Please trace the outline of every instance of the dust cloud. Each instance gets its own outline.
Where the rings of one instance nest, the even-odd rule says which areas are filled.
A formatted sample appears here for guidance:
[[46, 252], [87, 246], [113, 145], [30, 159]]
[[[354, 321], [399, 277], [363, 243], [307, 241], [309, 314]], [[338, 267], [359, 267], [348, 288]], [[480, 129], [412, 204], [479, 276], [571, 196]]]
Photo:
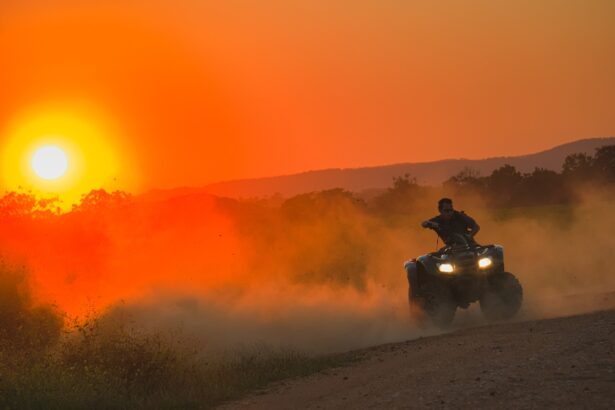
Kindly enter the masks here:
[[[47, 219], [16, 218], [5, 221], [0, 240], [4, 258], [28, 266], [34, 291], [40, 301], [53, 302], [71, 318], [92, 312], [143, 327], [192, 335], [205, 349], [228, 349], [254, 343], [288, 346], [315, 353], [340, 351], [407, 339], [436, 332], [417, 328], [408, 315], [406, 275], [402, 267], [404, 261], [436, 248], [436, 235], [419, 227], [420, 221], [433, 215], [436, 193], [425, 199], [425, 206], [401, 216], [380, 215], [348, 193], [334, 191], [296, 197], [279, 205], [256, 201], [231, 201], [203, 195], [153, 203], [133, 201], [119, 208], [94, 212], [75, 212]], [[615, 273], [611, 263], [615, 226], [611, 193], [588, 190], [579, 204], [497, 210], [487, 209], [478, 198], [462, 197], [455, 204], [476, 218], [482, 228], [477, 238], [480, 243], [498, 243], [505, 247], [506, 268], [519, 278], [526, 294], [521, 318], [549, 317], [604, 308], [610, 291], [615, 290]]]

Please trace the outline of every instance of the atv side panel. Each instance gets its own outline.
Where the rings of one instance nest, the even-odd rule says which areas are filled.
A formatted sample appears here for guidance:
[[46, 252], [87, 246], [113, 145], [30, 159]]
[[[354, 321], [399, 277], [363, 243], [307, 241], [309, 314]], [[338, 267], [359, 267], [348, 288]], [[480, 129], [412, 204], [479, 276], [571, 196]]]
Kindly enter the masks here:
[[410, 301], [417, 297], [418, 293], [418, 279], [417, 277], [418, 273], [418, 269], [417, 264], [415, 259], [404, 262], [404, 268], [406, 272], [409, 288], [408, 296]]

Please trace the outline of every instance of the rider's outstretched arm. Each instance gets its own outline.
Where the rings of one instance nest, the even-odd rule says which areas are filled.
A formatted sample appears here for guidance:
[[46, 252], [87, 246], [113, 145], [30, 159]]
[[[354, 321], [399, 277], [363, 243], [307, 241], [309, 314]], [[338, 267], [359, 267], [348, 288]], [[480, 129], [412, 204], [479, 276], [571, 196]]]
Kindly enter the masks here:
[[426, 220], [422, 222], [421, 225], [423, 228], [436, 229], [438, 228], [438, 224], [435, 221], [431, 220]]

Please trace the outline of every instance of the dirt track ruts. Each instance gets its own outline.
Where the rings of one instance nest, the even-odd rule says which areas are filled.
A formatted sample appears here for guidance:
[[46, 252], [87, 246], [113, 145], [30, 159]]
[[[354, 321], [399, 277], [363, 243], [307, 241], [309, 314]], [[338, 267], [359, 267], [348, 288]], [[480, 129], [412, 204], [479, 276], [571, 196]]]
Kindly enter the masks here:
[[331, 369], [309, 377], [277, 383], [268, 390], [223, 406], [228, 409], [391, 409], [418, 408], [477, 408], [504, 409], [527, 408], [615, 408], [615, 309], [599, 312], [561, 318], [512, 323], [507, 323], [464, 329], [438, 336], [422, 338], [401, 343], [384, 345], [356, 352], [360, 360], [346, 367]]

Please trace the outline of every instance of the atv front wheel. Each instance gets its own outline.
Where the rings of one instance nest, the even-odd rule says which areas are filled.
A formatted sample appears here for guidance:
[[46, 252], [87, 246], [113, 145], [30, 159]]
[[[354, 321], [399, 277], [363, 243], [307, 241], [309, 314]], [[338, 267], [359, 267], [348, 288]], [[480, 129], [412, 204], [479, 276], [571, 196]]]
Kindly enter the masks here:
[[506, 320], [515, 316], [521, 307], [523, 296], [523, 292], [521, 284], [515, 276], [508, 272], [496, 273], [488, 279], [488, 286], [484, 293], [480, 299], [480, 304], [481, 310], [485, 317], [490, 320]]
[[420, 305], [423, 311], [432, 323], [441, 328], [445, 328], [450, 325], [454, 318], [457, 306], [453, 300], [453, 296], [449, 287], [444, 283], [440, 281], [431, 281], [420, 287]]

